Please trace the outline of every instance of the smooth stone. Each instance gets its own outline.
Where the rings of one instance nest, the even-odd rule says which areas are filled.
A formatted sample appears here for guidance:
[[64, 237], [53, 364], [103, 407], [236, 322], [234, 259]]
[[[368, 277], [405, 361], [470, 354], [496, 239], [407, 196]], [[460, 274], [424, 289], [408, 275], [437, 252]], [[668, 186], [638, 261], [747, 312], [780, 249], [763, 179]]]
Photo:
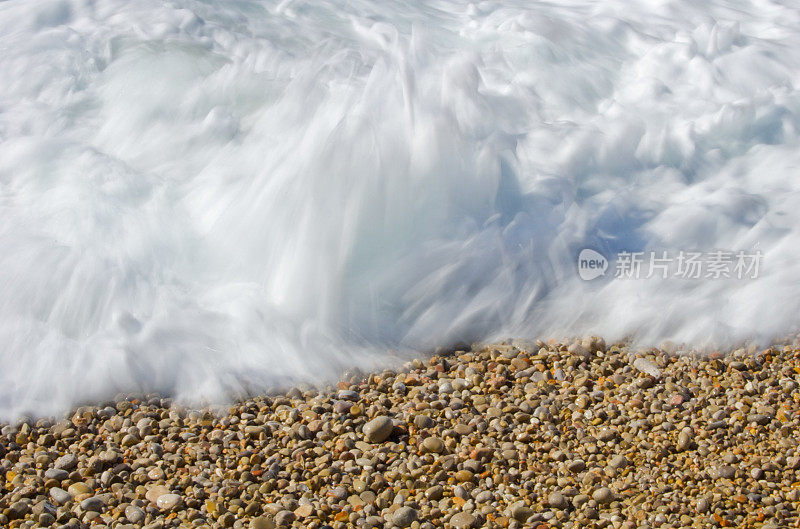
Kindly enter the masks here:
[[461, 470], [455, 473], [455, 478], [458, 482], [462, 483], [466, 483], [470, 482], [471, 483], [474, 479], [474, 475], [472, 471], [466, 470]]
[[293, 511], [286, 510], [282, 510], [275, 515], [275, 523], [279, 526], [288, 526], [292, 524], [297, 518]]
[[383, 528], [385, 524], [383, 518], [379, 516], [371, 515], [373, 516], [369, 516], [365, 519], [364, 528], [367, 529], [372, 529]]
[[593, 499], [600, 504], [606, 504], [610, 503], [613, 499], [614, 495], [610, 488], [606, 487], [602, 487], [594, 491], [592, 495]]
[[475, 502], [480, 504], [483, 503], [487, 503], [493, 500], [494, 497], [491, 491], [486, 490], [486, 491], [479, 492], [475, 498]]
[[[516, 520], [520, 522], [524, 522], [534, 514], [534, 510], [527, 506], [522, 502], [518, 502], [511, 506], [510, 512], [511, 516]], [[551, 496], [554, 494], [561, 494], [559, 493], [552, 493]]]
[[68, 492], [58, 487], [54, 487], [50, 489], [49, 493], [51, 497], [57, 504], [62, 505], [72, 500], [73, 496]]
[[152, 503], [156, 503], [159, 497], [163, 495], [172, 492], [168, 488], [162, 485], [158, 485], [149, 489], [145, 494], [145, 498]]
[[30, 511], [30, 506], [26, 503], [22, 501], [17, 501], [8, 508], [9, 512], [9, 517], [12, 519], [20, 519], [27, 515]]
[[84, 499], [79, 506], [85, 511], [92, 511], [99, 512], [103, 510], [104, 504], [103, 500], [95, 496]]
[[77, 496], [81, 494], [86, 494], [90, 492], [90, 488], [86, 484], [82, 482], [74, 483], [68, 487], [67, 492], [73, 496], [73, 497]]
[[591, 499], [588, 495], [582, 494], [578, 494], [573, 498], [572, 503], [575, 508], [579, 508], [589, 501]]
[[430, 417], [426, 415], [417, 415], [414, 417], [413, 424], [419, 429], [424, 429], [432, 427], [435, 425], [435, 421]]
[[440, 438], [434, 437], [428, 437], [423, 441], [422, 446], [423, 450], [428, 453], [433, 453], [440, 454], [444, 449], [444, 444]]
[[453, 431], [460, 436], [464, 436], [472, 434], [474, 432], [474, 428], [467, 424], [459, 423], [454, 426]]
[[340, 400], [336, 400], [333, 405], [333, 409], [336, 413], [343, 414], [348, 413], [354, 405], [353, 401]]
[[337, 394], [337, 398], [344, 400], [356, 401], [359, 399], [359, 395], [356, 391], [348, 390], [340, 390]]
[[[609, 442], [615, 439], [618, 433], [613, 429], [609, 428], [604, 428], [597, 434], [597, 439], [604, 442]], [[602, 400], [602, 393], [599, 397], [599, 400]]]
[[651, 361], [645, 358], [640, 358], [635, 359], [633, 363], [633, 367], [637, 370], [653, 377], [657, 379], [661, 377], [661, 372], [659, 368]]
[[58, 459], [53, 467], [60, 470], [69, 471], [67, 472], [74, 470], [78, 465], [78, 459], [75, 455], [71, 454], [66, 454]]
[[101, 452], [99, 457], [102, 462], [110, 464], [115, 462], [119, 459], [119, 455], [116, 451], [112, 450], [106, 450]]
[[609, 466], [615, 469], [619, 469], [624, 468], [628, 465], [628, 461], [626, 457], [622, 455], [617, 455], [612, 458], [609, 462]]
[[590, 351], [582, 345], [578, 343], [572, 343], [568, 348], [568, 353], [572, 356], [579, 358], [584, 361], [590, 360], [592, 355]]
[[581, 459], [576, 459], [567, 464], [568, 470], [573, 473], [578, 473], [584, 471], [586, 468], [586, 463]]
[[757, 424], [763, 426], [769, 424], [772, 420], [770, 416], [765, 414], [750, 414], [746, 417], [748, 422]]
[[134, 524], [137, 524], [141, 522], [145, 519], [145, 513], [142, 509], [137, 506], [133, 505], [128, 505], [125, 510], [125, 516], [127, 520]]
[[309, 503], [304, 503], [297, 508], [294, 512], [299, 518], [306, 518], [310, 516], [314, 513], [314, 507]]
[[434, 485], [426, 490], [425, 493], [426, 498], [437, 501], [443, 497], [443, 487], [439, 485]]
[[156, 503], [158, 507], [163, 510], [167, 510], [172, 509], [179, 505], [182, 501], [182, 498], [179, 494], [170, 493], [166, 494], [160, 495], [157, 499]]
[[378, 416], [365, 424], [362, 430], [367, 440], [372, 443], [380, 443], [386, 440], [391, 434], [394, 427], [391, 419], [386, 416]]
[[62, 481], [66, 480], [69, 476], [69, 474], [66, 470], [58, 468], [51, 468], [46, 471], [44, 475], [45, 479], [53, 479], [57, 481]]
[[274, 521], [269, 518], [265, 516], [260, 516], [252, 519], [249, 525], [249, 529], [275, 529], [276, 525]]
[[567, 501], [565, 496], [560, 492], [552, 492], [548, 497], [548, 505], [553, 508], [562, 509], [567, 506]]
[[418, 515], [416, 510], [408, 506], [404, 506], [397, 509], [393, 514], [391, 518], [393, 524], [402, 528], [410, 527], [413, 522], [417, 520]]
[[473, 527], [477, 521], [476, 517], [469, 513], [465, 512], [460, 512], [450, 517], [450, 525], [457, 529], [468, 529]]
[[684, 427], [679, 434], [676, 446], [676, 449], [680, 452], [686, 451], [690, 448], [693, 438], [693, 430], [689, 427]]

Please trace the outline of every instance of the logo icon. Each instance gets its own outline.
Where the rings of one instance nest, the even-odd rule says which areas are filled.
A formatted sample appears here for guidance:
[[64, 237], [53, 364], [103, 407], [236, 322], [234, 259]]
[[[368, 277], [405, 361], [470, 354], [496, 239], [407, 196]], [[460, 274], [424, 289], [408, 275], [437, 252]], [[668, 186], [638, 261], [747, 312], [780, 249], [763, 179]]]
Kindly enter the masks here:
[[596, 278], [604, 274], [608, 267], [608, 260], [601, 254], [591, 249], [583, 249], [578, 256], [578, 272], [581, 279], [588, 281]]

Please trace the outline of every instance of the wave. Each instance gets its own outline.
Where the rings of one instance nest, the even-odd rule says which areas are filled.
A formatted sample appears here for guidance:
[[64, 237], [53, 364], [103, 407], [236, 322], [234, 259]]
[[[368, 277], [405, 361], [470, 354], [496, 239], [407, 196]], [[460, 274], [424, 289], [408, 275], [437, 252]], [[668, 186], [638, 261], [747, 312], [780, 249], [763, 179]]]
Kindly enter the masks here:
[[[333, 377], [346, 367], [374, 368], [413, 352], [461, 340], [592, 334], [653, 344], [668, 339], [698, 347], [772, 338], [795, 329], [800, 301], [800, 179], [800, 92], [800, 10], [776, 1], [559, 2], [241, 1], [14, 0], [0, 3], [0, 393], [0, 417], [57, 413], [78, 402], [105, 398], [118, 391], [158, 391], [189, 399], [224, 399], [241, 391]], [[672, 258], [691, 251], [759, 254], [761, 265], [755, 277], [660, 277], [618, 278], [620, 252], [667, 252]], [[576, 260], [586, 247], [609, 259], [605, 276], [583, 281]]]

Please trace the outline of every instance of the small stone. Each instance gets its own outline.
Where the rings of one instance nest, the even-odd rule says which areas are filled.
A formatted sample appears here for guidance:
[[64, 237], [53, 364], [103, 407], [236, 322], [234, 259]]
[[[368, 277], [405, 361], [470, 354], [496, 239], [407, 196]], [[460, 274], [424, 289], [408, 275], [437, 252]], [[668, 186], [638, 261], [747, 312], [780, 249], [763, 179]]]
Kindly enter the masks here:
[[[534, 513], [533, 509], [529, 507], [522, 502], [518, 502], [513, 504], [510, 510], [511, 517], [520, 522], [524, 522], [528, 520]], [[554, 494], [561, 494], [559, 493], [551, 493]]]
[[360, 479], [354, 479], [352, 485], [353, 485], [353, 489], [358, 493], [360, 493], [364, 492], [367, 488], [367, 483]]
[[119, 459], [119, 455], [116, 451], [112, 450], [105, 450], [100, 453], [100, 460], [107, 464], [111, 464], [115, 462]]
[[657, 379], [661, 377], [661, 372], [659, 368], [651, 361], [645, 358], [639, 358], [635, 359], [633, 363], [633, 367], [637, 370], [648, 375], [653, 377]]
[[69, 477], [69, 473], [65, 470], [58, 468], [48, 469], [45, 473], [45, 479], [53, 479], [57, 481], [64, 481]]
[[167, 494], [171, 492], [168, 488], [162, 485], [158, 485], [150, 488], [145, 494], [145, 498], [149, 501], [155, 504], [160, 496]]
[[609, 467], [616, 469], [621, 469], [625, 468], [628, 464], [628, 459], [623, 455], [617, 455], [612, 458], [609, 462]]
[[86, 494], [90, 492], [90, 488], [86, 484], [81, 482], [76, 482], [78, 483], [74, 483], [68, 487], [67, 491], [73, 497], [77, 496], [81, 494]]
[[564, 495], [560, 492], [556, 491], [551, 493], [548, 497], [548, 506], [558, 509], [564, 509], [567, 505], [567, 501]]
[[134, 524], [138, 524], [142, 522], [145, 518], [145, 513], [142, 509], [137, 506], [133, 505], [128, 505], [125, 510], [125, 516], [127, 520]]
[[[381, 516], [369, 516], [365, 519], [364, 528], [367, 529], [375, 529], [384, 527], [384, 520]], [[329, 527], [331, 526], [326, 526]]]
[[428, 437], [423, 441], [422, 446], [423, 450], [428, 453], [433, 453], [437, 454], [441, 453], [444, 449], [444, 444], [442, 440], [436, 437]]
[[367, 440], [372, 443], [380, 443], [386, 440], [391, 434], [394, 426], [392, 420], [386, 416], [378, 416], [365, 424], [363, 427], [363, 432]]
[[78, 460], [76, 456], [72, 454], [66, 454], [58, 459], [55, 464], [53, 468], [63, 470], [69, 472], [77, 468]]
[[423, 429], [430, 428], [435, 425], [435, 421], [430, 417], [426, 415], [417, 415], [414, 417], [413, 424], [419, 429]]
[[359, 397], [358, 392], [350, 390], [339, 390], [336, 397], [342, 400], [357, 401]]
[[575, 342], [568, 347], [568, 353], [572, 356], [578, 357], [582, 360], [587, 361], [591, 358], [591, 354], [589, 350], [585, 347], [579, 343]]
[[443, 496], [443, 487], [440, 485], [435, 485], [430, 487], [425, 491], [425, 495], [428, 499], [436, 501], [440, 500]]
[[728, 465], [724, 465], [718, 468], [719, 477], [727, 479], [733, 479], [736, 473], [736, 469], [732, 466]]
[[688, 450], [691, 446], [693, 438], [693, 430], [689, 427], [684, 427], [679, 434], [676, 446], [676, 449], [681, 452]]
[[333, 497], [337, 502], [345, 500], [348, 496], [348, 492], [347, 488], [341, 486], [333, 489], [329, 492], [329, 496]]
[[338, 400], [334, 403], [333, 408], [336, 413], [343, 414], [348, 413], [351, 408], [353, 407], [354, 403], [350, 401]]
[[104, 502], [99, 498], [95, 496], [84, 499], [80, 504], [81, 508], [85, 511], [93, 511], [98, 512], [102, 511], [104, 506]]
[[417, 520], [418, 514], [416, 510], [407, 506], [403, 506], [396, 510], [392, 516], [392, 523], [397, 526], [403, 528], [410, 527], [413, 522]]
[[461, 470], [457, 472], [456, 471], [455, 476], [456, 480], [461, 483], [471, 483], [474, 479], [474, 475], [472, 471], [466, 470]]
[[467, 529], [471, 528], [475, 525], [477, 521], [476, 517], [469, 513], [465, 512], [460, 512], [450, 517], [450, 525], [457, 529]]
[[572, 503], [575, 508], [578, 509], [582, 507], [585, 504], [591, 499], [588, 495], [582, 494], [578, 494], [573, 498]]
[[158, 496], [156, 503], [158, 508], [164, 510], [169, 510], [174, 508], [178, 506], [182, 502], [182, 498], [179, 494], [169, 493]]
[[58, 504], [62, 505], [67, 503], [72, 500], [72, 494], [58, 487], [54, 487], [49, 490], [50, 497]]
[[269, 518], [265, 516], [259, 516], [252, 519], [249, 525], [249, 529], [276, 529], [276, 523]]
[[604, 428], [597, 433], [597, 439], [606, 443], [611, 442], [615, 440], [617, 436], [617, 430], [610, 428]]
[[696, 507], [698, 512], [702, 514], [708, 512], [710, 506], [708, 500], [704, 498], [701, 498], [697, 503]]
[[19, 501], [12, 504], [9, 508], [9, 519], [20, 519], [25, 517], [30, 511], [30, 506], [26, 503], [22, 501]]
[[479, 504], [491, 502], [494, 498], [494, 494], [490, 491], [486, 490], [486, 491], [479, 492], [475, 498], [475, 502]]
[[772, 421], [771, 417], [765, 414], [750, 414], [746, 417], [748, 422], [763, 426], [768, 424]]
[[583, 471], [587, 468], [585, 462], [581, 459], [575, 459], [577, 460], [570, 461], [567, 465], [568, 470], [573, 473], [578, 473]]
[[675, 394], [670, 398], [669, 403], [670, 405], [674, 407], [679, 406], [684, 403], [684, 398], [683, 396], [679, 394]]
[[472, 426], [461, 423], [457, 423], [453, 429], [456, 434], [460, 436], [466, 436], [472, 434], [474, 430]]
[[286, 510], [282, 510], [275, 515], [275, 521], [278, 526], [283, 527], [291, 525], [296, 519], [296, 515], [292, 511]]
[[613, 499], [614, 495], [610, 488], [606, 487], [603, 487], [598, 489], [593, 492], [592, 497], [598, 504], [606, 504], [610, 503]]
[[314, 507], [309, 503], [304, 503], [297, 508], [294, 512], [298, 518], [306, 518], [310, 516], [314, 513]]

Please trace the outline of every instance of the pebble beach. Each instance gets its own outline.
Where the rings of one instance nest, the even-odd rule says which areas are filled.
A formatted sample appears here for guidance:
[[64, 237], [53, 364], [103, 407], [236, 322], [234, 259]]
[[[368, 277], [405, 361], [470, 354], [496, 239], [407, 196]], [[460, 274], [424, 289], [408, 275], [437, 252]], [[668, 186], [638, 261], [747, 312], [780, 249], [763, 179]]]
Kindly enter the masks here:
[[800, 348], [795, 341], [764, 349], [749, 348], [699, 355], [676, 350], [634, 349], [594, 337], [562, 343], [518, 340], [473, 346], [421, 358], [379, 373], [348, 372], [337, 384], [322, 388], [294, 388], [283, 394], [255, 396], [224, 409], [189, 410], [153, 394], [77, 408], [62, 420], [33, 420], [0, 426], [0, 526], [11, 528], [201, 528], [268, 529], [276, 527], [319, 528], [557, 528], [800, 527], [800, 436]]

